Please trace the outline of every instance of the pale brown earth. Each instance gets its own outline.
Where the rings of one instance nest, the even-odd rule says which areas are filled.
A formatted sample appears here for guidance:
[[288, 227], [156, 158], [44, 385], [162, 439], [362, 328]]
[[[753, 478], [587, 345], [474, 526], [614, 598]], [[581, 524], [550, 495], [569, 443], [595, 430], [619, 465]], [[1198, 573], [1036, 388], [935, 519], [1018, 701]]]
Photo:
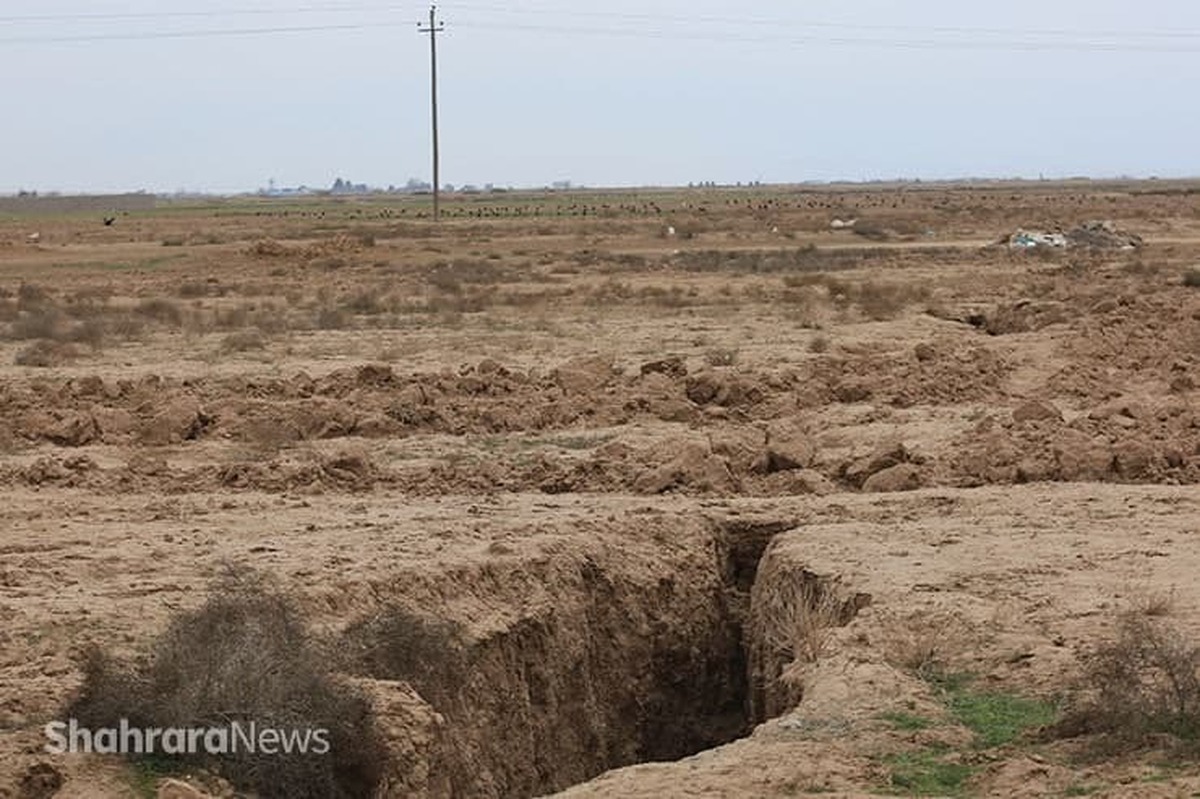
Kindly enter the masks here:
[[[79, 653], [94, 642], [126, 655], [139, 652], [177, 610], [199, 606], [214, 578], [233, 565], [272, 576], [331, 641], [397, 607], [463, 625], [475, 668], [457, 684], [421, 691], [393, 675], [349, 670], [371, 696], [390, 754], [387, 796], [687, 796], [906, 795], [889, 780], [892, 756], [940, 745], [973, 768], [965, 796], [1188, 796], [1200, 791], [1200, 764], [1151, 747], [1097, 761], [1084, 741], [1032, 736], [983, 751], [911, 664], [916, 649], [991, 690], [1056, 701], [1076, 685], [1086, 653], [1112, 637], [1119, 614], [1153, 606], [1192, 641], [1200, 626], [1200, 291], [1183, 280], [1200, 261], [1200, 188], [1169, 182], [746, 190], [457, 197], [436, 227], [418, 200], [171, 203], [0, 203], [0, 797], [136, 796], [148, 789], [120, 759], [46, 755], [41, 726], [59, 716], [80, 685]], [[1143, 249], [1022, 253], [990, 245], [1018, 228], [1063, 229], [1101, 218], [1144, 238]], [[802, 652], [790, 598], [815, 580], [838, 596], [841, 627], [817, 618]], [[928, 729], [898, 729], [891, 712], [932, 718]], [[860, 233], [829, 230], [832, 218], [859, 218]]]

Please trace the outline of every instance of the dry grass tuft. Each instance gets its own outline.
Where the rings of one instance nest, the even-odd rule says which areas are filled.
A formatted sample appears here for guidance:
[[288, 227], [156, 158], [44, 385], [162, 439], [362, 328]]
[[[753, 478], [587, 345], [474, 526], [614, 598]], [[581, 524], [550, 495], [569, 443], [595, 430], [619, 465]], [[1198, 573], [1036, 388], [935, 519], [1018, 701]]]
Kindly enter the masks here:
[[49, 340], [39, 340], [17, 352], [14, 358], [15, 365], [42, 368], [57, 367], [69, 364], [80, 356], [79, 350], [73, 344]]
[[254, 329], [232, 332], [222, 339], [220, 348], [222, 353], [228, 354], [262, 350], [266, 348], [267, 342], [261, 331]]
[[752, 597], [751, 621], [756, 638], [777, 652], [785, 653], [799, 662], [816, 662], [824, 653], [833, 630], [849, 623], [870, 600], [868, 595], [849, 593], [838, 579], [819, 575], [806, 569], [794, 570], [765, 556], [760, 570], [765, 570], [767, 575], [760, 573]]

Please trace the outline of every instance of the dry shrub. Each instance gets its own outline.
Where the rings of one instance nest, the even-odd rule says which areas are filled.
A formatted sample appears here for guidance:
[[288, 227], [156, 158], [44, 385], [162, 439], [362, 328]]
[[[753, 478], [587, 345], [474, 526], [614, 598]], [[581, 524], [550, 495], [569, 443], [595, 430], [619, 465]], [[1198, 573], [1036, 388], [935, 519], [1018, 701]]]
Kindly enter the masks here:
[[885, 658], [892, 666], [928, 680], [954, 671], [954, 660], [964, 653], [978, 649], [979, 642], [973, 641], [969, 625], [952, 612], [917, 612], [905, 617], [887, 617], [881, 624], [881, 643]]
[[325, 307], [317, 311], [314, 318], [314, 325], [316, 329], [323, 330], [342, 330], [351, 326], [351, 318], [344, 310], [334, 307]]
[[346, 309], [352, 313], [360, 315], [377, 315], [385, 313], [387, 309], [379, 289], [362, 289], [352, 294], [345, 299], [344, 305]]
[[222, 339], [220, 348], [222, 352], [228, 354], [246, 352], [256, 350], [262, 350], [266, 348], [267, 342], [261, 331], [254, 329], [249, 329], [228, 334]]
[[14, 363], [19, 366], [24, 366], [44, 368], [62, 366], [68, 364], [80, 356], [76, 347], [68, 343], [48, 340], [39, 340], [17, 352], [14, 358]]
[[704, 360], [709, 366], [716, 367], [723, 367], [732, 366], [737, 363], [739, 355], [738, 351], [734, 349], [717, 348], [708, 350], [704, 355]]
[[108, 320], [106, 327], [109, 333], [127, 340], [137, 339], [143, 335], [145, 328], [144, 320], [131, 314], [122, 314]]
[[1200, 741], [1200, 649], [1178, 629], [1160, 617], [1134, 611], [1123, 614], [1119, 620], [1116, 639], [1097, 647], [1085, 656], [1080, 691], [1074, 707], [1055, 728], [1058, 734], [1070, 737], [1087, 734], [1100, 734], [1105, 748], [1137, 748], [1164, 734], [1188, 742], [1194, 754]]
[[162, 298], [155, 298], [141, 301], [133, 311], [140, 316], [168, 326], [179, 327], [182, 322], [182, 314], [178, 306], [172, 301]]
[[443, 713], [453, 709], [458, 687], [464, 683], [469, 673], [469, 652], [465, 642], [464, 632], [458, 625], [396, 605], [387, 605], [373, 615], [350, 626], [345, 633], [354, 669], [375, 679], [406, 680], [425, 700]]
[[879, 242], [883, 242], [891, 239], [891, 231], [881, 223], [876, 221], [859, 219], [852, 229], [853, 233], [870, 241]]
[[811, 340], [808, 346], [809, 353], [819, 354], [827, 352], [830, 347], [830, 340], [825, 335], [818, 335]]
[[1200, 268], [1190, 268], [1184, 273], [1182, 281], [1184, 286], [1194, 288], [1200, 288]]
[[494, 285], [511, 277], [509, 270], [502, 266], [488, 260], [458, 259], [450, 262], [439, 262], [432, 267], [426, 278], [429, 285], [448, 293], [457, 293], [462, 291], [462, 284], [485, 285]]
[[249, 326], [251, 314], [250, 308], [245, 303], [230, 307], [217, 309], [214, 316], [214, 326], [219, 329], [240, 329]]
[[106, 333], [106, 329], [104, 323], [98, 319], [89, 319], [70, 329], [66, 336], [70, 341], [90, 346], [94, 350], [98, 350], [102, 347]]
[[237, 573], [218, 581], [202, 607], [177, 614], [141, 658], [126, 663], [96, 648], [84, 657], [82, 691], [66, 712], [86, 728], [112, 728], [125, 718], [134, 728], [229, 728], [231, 722], [284, 731], [328, 730], [328, 754], [238, 752], [219, 756], [201, 755], [179, 756], [156, 753], [156, 763], [212, 769], [242, 791], [265, 797], [357, 797], [370, 795], [381, 780], [384, 756], [367, 699], [332, 675], [327, 660], [311, 640], [305, 622], [289, 600], [252, 576]]
[[67, 319], [59, 310], [52, 308], [39, 308], [25, 312], [12, 324], [10, 336], [14, 339], [19, 340], [42, 339], [57, 339], [65, 335], [67, 328]]
[[858, 286], [856, 291], [852, 294], [853, 299], [871, 320], [882, 321], [893, 319], [897, 316], [911, 303], [927, 296], [927, 292], [921, 287], [899, 284], [865, 282]]
[[22, 311], [37, 311], [54, 305], [54, 301], [49, 292], [38, 284], [26, 283], [21, 283], [17, 292], [18, 309]]
[[191, 280], [181, 283], [177, 290], [178, 297], [185, 299], [194, 299], [204, 297], [209, 294], [209, 284], [205, 281]]

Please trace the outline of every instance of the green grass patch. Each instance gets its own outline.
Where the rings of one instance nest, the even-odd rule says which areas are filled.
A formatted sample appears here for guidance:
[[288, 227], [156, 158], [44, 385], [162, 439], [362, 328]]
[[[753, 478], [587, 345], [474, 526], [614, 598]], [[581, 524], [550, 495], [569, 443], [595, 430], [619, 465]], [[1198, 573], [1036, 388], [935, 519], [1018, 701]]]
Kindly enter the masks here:
[[1014, 740], [1026, 730], [1050, 724], [1058, 717], [1057, 708], [1050, 703], [1005, 693], [991, 693], [962, 690], [948, 697], [947, 705], [956, 718], [975, 733], [977, 745], [984, 749], [1004, 745]]
[[971, 730], [976, 735], [976, 747], [990, 748], [1010, 743], [1027, 730], [1051, 724], [1058, 718], [1059, 712], [1055, 704], [1010, 693], [981, 691], [970, 688], [976, 676], [967, 672], [931, 674], [927, 678], [928, 682], [937, 689], [944, 703], [957, 721]]
[[892, 725], [894, 729], [906, 731], [917, 731], [927, 729], [935, 725], [934, 720], [918, 715], [902, 712], [886, 712], [879, 717]]
[[144, 799], [154, 799], [158, 794], [158, 783], [163, 779], [181, 773], [179, 764], [168, 759], [154, 756], [146, 756], [133, 761], [130, 766], [129, 782], [135, 795]]
[[974, 773], [974, 769], [968, 765], [947, 760], [944, 753], [934, 748], [917, 752], [895, 755], [885, 760], [890, 767], [889, 789], [913, 796], [945, 796], [952, 797], [963, 796], [966, 783]]

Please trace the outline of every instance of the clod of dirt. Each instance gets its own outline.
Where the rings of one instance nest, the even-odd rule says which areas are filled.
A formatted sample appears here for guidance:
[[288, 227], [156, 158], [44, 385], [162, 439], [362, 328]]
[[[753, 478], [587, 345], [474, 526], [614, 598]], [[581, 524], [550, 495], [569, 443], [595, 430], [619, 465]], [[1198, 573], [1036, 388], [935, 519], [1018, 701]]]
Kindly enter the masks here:
[[1121, 477], [1134, 480], [1147, 478], [1155, 476], [1157, 463], [1159, 456], [1155, 448], [1147, 440], [1138, 437], [1116, 443], [1113, 448], [1115, 470]]
[[730, 468], [737, 474], [744, 474], [751, 471], [757, 471], [758, 462], [763, 456], [763, 448], [766, 436], [760, 428], [749, 426], [735, 426], [719, 427], [709, 435], [712, 452], [727, 459]]
[[684, 378], [689, 373], [682, 357], [674, 356], [667, 358], [642, 364], [640, 368], [640, 373], [643, 377], [649, 374], [663, 374], [673, 378]]
[[907, 463], [911, 460], [910, 454], [902, 442], [892, 441], [881, 444], [869, 455], [855, 461], [845, 469], [844, 476], [848, 483], [856, 487], [862, 487], [868, 478], [873, 475], [900, 464]]
[[873, 391], [868, 381], [864, 379], [848, 379], [836, 385], [833, 390], [838, 402], [849, 404], [867, 401], [872, 396]]
[[123, 443], [138, 430], [138, 421], [134, 415], [123, 409], [94, 406], [91, 412], [92, 419], [99, 430], [101, 437], [108, 443]]
[[1062, 421], [1063, 417], [1060, 411], [1051, 404], [1036, 401], [1032, 401], [1024, 404], [1015, 409], [1012, 414], [1014, 421], [1018, 423], [1052, 421]]
[[706, 447], [696, 442], [689, 442], [681, 446], [680, 454], [668, 464], [644, 472], [634, 480], [633, 487], [636, 492], [644, 494], [660, 494], [676, 488], [686, 487], [694, 490], [706, 492], [726, 493], [736, 490], [737, 482], [725, 459], [713, 453]]
[[723, 407], [732, 407], [755, 401], [761, 397], [761, 391], [755, 386], [740, 377], [735, 372], [707, 370], [698, 373], [687, 378], [686, 389], [687, 398], [698, 405], [707, 405], [711, 404]]
[[1058, 435], [1052, 444], [1052, 451], [1057, 462], [1060, 479], [1067, 481], [1080, 481], [1103, 480], [1113, 472], [1114, 456], [1112, 450], [1108, 443], [1102, 440], [1094, 439], [1079, 431], [1067, 430]]
[[19, 793], [16, 795], [22, 799], [47, 799], [57, 794], [64, 784], [64, 779], [61, 773], [50, 764], [45, 762], [32, 765], [21, 778]]
[[43, 432], [43, 438], [61, 446], [74, 447], [84, 446], [100, 438], [101, 434], [100, 429], [91, 415], [75, 412], [68, 412]]
[[393, 732], [383, 736], [382, 745], [386, 754], [385, 781], [393, 795], [410, 796], [449, 796], [454, 794], [451, 776], [443, 770], [431, 769], [426, 764], [448, 761], [450, 757], [446, 717], [439, 713], [406, 682], [377, 679], [356, 682], [370, 700], [374, 717], [380, 728]]
[[770, 474], [781, 471], [800, 469], [806, 469], [812, 465], [816, 457], [816, 449], [810, 437], [798, 426], [791, 422], [773, 423], [767, 430], [767, 446], [754, 464], [754, 471], [764, 474]]
[[578, 358], [567, 362], [554, 371], [553, 376], [556, 383], [567, 395], [586, 396], [598, 391], [610, 383], [617, 376], [611, 360], [601, 357]]
[[190, 397], [180, 397], [169, 402], [140, 430], [143, 443], [154, 445], [165, 445], [178, 443], [197, 438], [211, 420], [202, 410], [198, 401]]
[[384, 364], [367, 364], [358, 368], [356, 375], [356, 381], [359, 386], [376, 388], [390, 386], [396, 384], [396, 376], [391, 367]]
[[935, 360], [938, 355], [937, 349], [932, 345], [925, 342], [917, 344], [914, 348], [914, 355], [918, 361], [925, 362], [929, 362]]

